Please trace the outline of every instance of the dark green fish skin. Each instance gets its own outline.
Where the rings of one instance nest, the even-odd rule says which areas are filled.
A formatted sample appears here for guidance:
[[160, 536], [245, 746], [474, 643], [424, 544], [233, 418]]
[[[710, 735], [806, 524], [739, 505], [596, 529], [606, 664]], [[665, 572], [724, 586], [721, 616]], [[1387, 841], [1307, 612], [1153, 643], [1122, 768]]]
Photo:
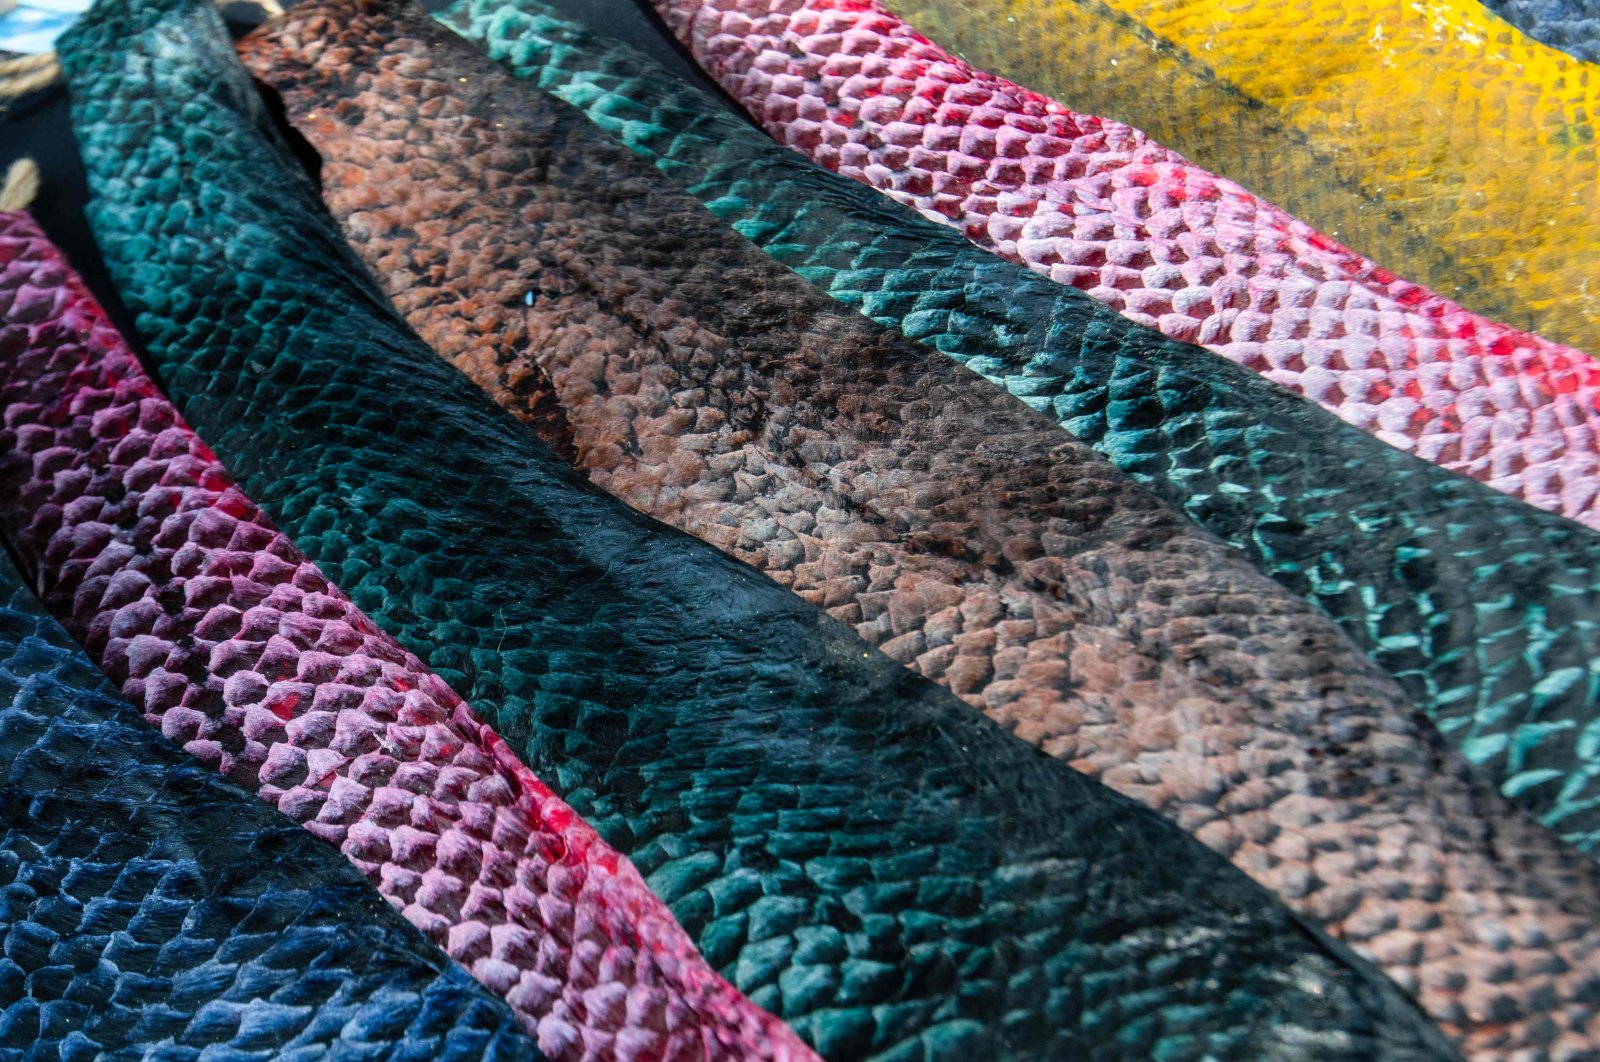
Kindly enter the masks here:
[[485, 710], [525, 759], [642, 871], [714, 965], [759, 1004], [788, 1020], [830, 1058], [1202, 1057], [1347, 1058], [1449, 1056], [1449, 1048], [1386, 980], [1299, 922], [1220, 859], [1163, 821], [1007, 735], [944, 690], [913, 676], [765, 578], [603, 496], [404, 329], [344, 245], [247, 81], [207, 0], [104, 0], [60, 42], [79, 140], [91, 179], [91, 223], [155, 366], [183, 412], [281, 526], [356, 602]]
[[1433, 717], [1447, 738], [1511, 797], [1588, 852], [1600, 841], [1600, 535], [1395, 450], [1216, 355], [1132, 324], [1088, 297], [972, 247], [965, 240], [773, 143], [703, 92], [655, 73], [649, 57], [555, 15], [538, 0], [462, 0], [435, 16], [618, 137], [773, 257], [873, 319], [951, 356], [1046, 413], [1287, 587], [1322, 608]]
[[503, 1002], [490, 996], [403, 919], [335, 849], [190, 758], [144, 722], [25, 588], [7, 559], [0, 555], [0, 1040], [0, 1060], [167, 1059], [530, 1060], [543, 1059]]

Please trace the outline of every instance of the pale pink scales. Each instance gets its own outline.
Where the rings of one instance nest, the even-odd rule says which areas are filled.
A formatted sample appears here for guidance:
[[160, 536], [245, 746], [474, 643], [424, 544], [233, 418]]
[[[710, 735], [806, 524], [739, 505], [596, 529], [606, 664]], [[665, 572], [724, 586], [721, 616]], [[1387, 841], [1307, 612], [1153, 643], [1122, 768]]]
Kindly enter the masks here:
[[1082, 114], [967, 64], [918, 35], [875, 0], [651, 0], [705, 69], [777, 139], [831, 170], [868, 184], [996, 253], [1088, 293], [1128, 317], [1178, 340], [1205, 346], [1308, 398], [1386, 442], [1545, 509], [1600, 527], [1600, 365], [1580, 351], [1489, 321], [1416, 284], [1395, 277], [1292, 216], [1115, 121]]
[[815, 1058], [788, 1027], [756, 1007], [715, 973], [633, 866], [548, 789], [443, 681], [381, 631], [312, 565], [239, 489], [151, 381], [60, 254], [25, 214], [0, 212], [0, 527], [40, 592], [128, 696], [169, 738], [342, 850], [404, 915], [486, 986], [505, 996], [548, 1054], [557, 1059]]

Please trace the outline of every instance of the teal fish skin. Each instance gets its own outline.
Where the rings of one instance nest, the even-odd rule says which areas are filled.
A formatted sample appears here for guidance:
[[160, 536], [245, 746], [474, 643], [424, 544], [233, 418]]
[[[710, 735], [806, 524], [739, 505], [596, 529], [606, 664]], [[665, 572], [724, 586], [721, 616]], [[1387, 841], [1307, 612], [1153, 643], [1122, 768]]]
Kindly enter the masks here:
[[505, 1003], [488, 995], [406, 921], [332, 848], [183, 753], [144, 722], [28, 591], [0, 553], [0, 951], [0, 1059], [158, 1059], [178, 1062], [205, 1059], [544, 1061]]
[[1600, 535], [1396, 450], [1216, 355], [1132, 324], [1089, 298], [974, 248], [958, 236], [778, 146], [700, 90], [652, 74], [649, 57], [558, 17], [537, 0], [462, 0], [435, 16], [615, 135], [768, 253], [849, 306], [967, 365], [1043, 412], [1250, 559], [1279, 583], [1323, 609], [1434, 718], [1442, 733], [1509, 796], [1591, 854], [1600, 841]]
[[616, 847], [627, 852], [717, 969], [832, 1058], [1203, 1057], [1348, 1058], [1449, 1056], [1449, 1047], [1393, 987], [1174, 827], [1009, 736], [949, 694], [900, 668], [770, 581], [599, 493], [405, 329], [347, 249], [244, 76], [207, 0], [104, 0], [61, 41], [61, 55], [92, 190], [90, 221], [158, 372], [184, 414], [280, 525], [354, 601], [494, 717], [501, 734]]

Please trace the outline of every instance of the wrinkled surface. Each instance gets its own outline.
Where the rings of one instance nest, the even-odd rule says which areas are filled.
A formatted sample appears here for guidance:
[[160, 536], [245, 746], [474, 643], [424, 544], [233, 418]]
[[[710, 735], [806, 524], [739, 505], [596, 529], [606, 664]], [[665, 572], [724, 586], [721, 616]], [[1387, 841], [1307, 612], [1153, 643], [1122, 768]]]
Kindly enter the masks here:
[[1592, 63], [1600, 61], [1600, 7], [1595, 0], [1485, 0], [1485, 6], [1535, 39], [1560, 50], [1583, 62]]
[[[284, 23], [242, 45], [247, 68], [282, 95], [288, 116], [320, 155], [324, 197], [416, 331], [515, 412], [521, 399], [497, 382], [499, 369], [529, 360], [553, 382], [590, 477], [619, 497], [756, 565], [1017, 732], [1185, 825], [1345, 941], [1359, 946], [1467, 1041], [1517, 1049], [1600, 1042], [1600, 933], [1589, 928], [1600, 896], [1595, 868], [1466, 783], [1464, 767], [1439, 754], [1437, 735], [1325, 620], [1157, 505], [1043, 418], [938, 354], [891, 338], [768, 261], [565, 105], [511, 79], [411, 8], [353, 10], [342, 0], [302, 0]], [[1521, 933], [1484, 935], [1488, 911]], [[1497, 985], [1489, 972], [1508, 963], [1518, 974]]]
[[1085, 441], [1291, 589], [1325, 610], [1436, 719], [1446, 736], [1518, 801], [1538, 811], [1586, 849], [1597, 841], [1595, 712], [1600, 546], [1592, 533], [1396, 451], [1221, 359], [1139, 328], [1080, 294], [1001, 261], [860, 186], [827, 174], [720, 111], [699, 93], [650, 77], [647, 58], [600, 42], [545, 14], [536, 0], [484, 0], [452, 9], [448, 22], [571, 103], [687, 188], [766, 251], [846, 303], [984, 374]]
[[1600, 526], [1600, 366], [1585, 354], [1491, 322], [1381, 268], [1229, 181], [1210, 174], [1125, 125], [1075, 111], [965, 64], [928, 42], [877, 4], [850, 0], [655, 0], [655, 6], [707, 70], [778, 139], [830, 169], [873, 186], [1003, 256], [1086, 292], [1137, 322], [1221, 353], [1398, 447], [1557, 513]]
[[93, 191], [92, 224], [166, 385], [249, 491], [360, 607], [495, 715], [496, 727], [540, 775], [637, 864], [713, 964], [756, 1002], [791, 1022], [827, 1057], [973, 1058], [1096, 1052], [1108, 1056], [1426, 1057], [1449, 1051], [1391, 984], [1310, 930], [1212, 853], [1145, 810], [1018, 741], [941, 689], [912, 675], [769, 580], [598, 492], [404, 328], [347, 249], [268, 123], [207, 0], [109, 0], [68, 33], [61, 51]]
[[197, 764], [143, 723], [0, 559], [0, 891], [0, 1059], [163, 1059], [534, 1060], [540, 1057], [505, 1005], [487, 994], [389, 907], [337, 853], [240, 789]]
[[396, 908], [511, 1006], [550, 1056], [590, 1059], [815, 1058], [782, 1025], [749, 1004], [709, 968], [639, 874], [547, 788], [444, 682], [377, 628], [271, 524], [155, 387], [60, 255], [25, 214], [0, 214], [0, 332], [12, 354], [0, 367], [0, 527], [43, 597], [150, 722], [194, 757], [250, 790], [343, 852]]

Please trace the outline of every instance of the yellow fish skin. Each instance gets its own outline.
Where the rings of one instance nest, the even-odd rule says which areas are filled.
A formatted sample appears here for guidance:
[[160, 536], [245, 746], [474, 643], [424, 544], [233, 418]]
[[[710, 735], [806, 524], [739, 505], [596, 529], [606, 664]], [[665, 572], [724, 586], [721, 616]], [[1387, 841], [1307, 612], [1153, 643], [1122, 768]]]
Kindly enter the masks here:
[[887, 7], [926, 36], [973, 63], [1081, 110], [1125, 121], [1215, 173], [1232, 179], [1380, 264], [1493, 319], [1590, 351], [1600, 350], [1600, 171], [1596, 165], [1594, 116], [1600, 108], [1600, 69], [1533, 40], [1471, 0], [947, 0], [887, 0]]

